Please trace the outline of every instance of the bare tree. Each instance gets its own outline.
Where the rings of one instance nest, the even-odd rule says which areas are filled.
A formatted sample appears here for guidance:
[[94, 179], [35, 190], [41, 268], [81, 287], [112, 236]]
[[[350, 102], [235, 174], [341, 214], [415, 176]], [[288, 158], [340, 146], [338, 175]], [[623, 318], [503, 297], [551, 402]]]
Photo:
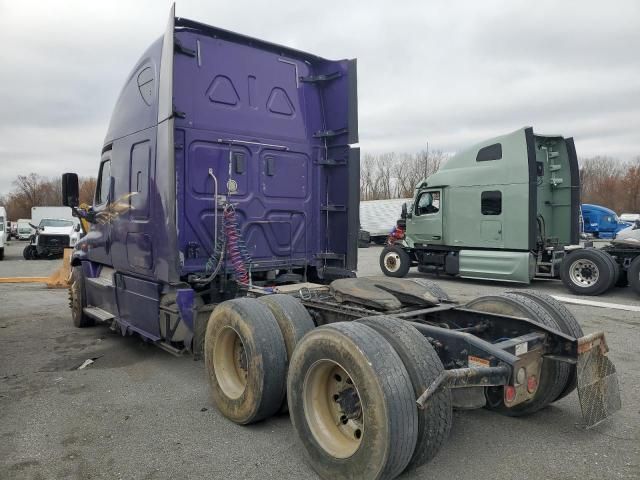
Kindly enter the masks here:
[[[0, 195], [0, 205], [6, 206], [8, 219], [15, 220], [22, 218], [30, 218], [31, 214], [31, 208], [34, 206], [57, 206], [62, 204], [62, 186], [60, 178], [49, 179], [41, 176], [35, 173], [31, 173], [27, 175], [20, 175], [15, 179], [13, 183], [15, 187], [13, 191], [5, 195]], [[93, 194], [95, 190], [96, 180], [94, 177], [80, 178], [80, 201], [89, 204], [92, 202]]]
[[405, 198], [412, 197], [417, 184], [422, 180], [436, 172], [447, 158], [447, 155], [438, 150], [429, 152], [424, 150], [416, 153], [406, 153], [398, 154], [391, 152], [374, 155], [370, 153], [365, 154], [361, 165], [360, 194], [362, 200], [369, 200], [395, 198]]
[[93, 200], [96, 187], [97, 181], [95, 177], [86, 177], [84, 178], [80, 178], [79, 187], [79, 202], [82, 204], [86, 204], [90, 205]]
[[640, 212], [640, 155], [633, 160], [633, 161], [628, 164], [626, 172], [622, 180], [623, 207], [622, 209], [627, 212]]
[[43, 188], [43, 178], [39, 175], [35, 173], [31, 173], [27, 175], [19, 175], [13, 183], [16, 188], [18, 193], [23, 195], [26, 201], [33, 206], [42, 205], [43, 199], [44, 201], [45, 192]]

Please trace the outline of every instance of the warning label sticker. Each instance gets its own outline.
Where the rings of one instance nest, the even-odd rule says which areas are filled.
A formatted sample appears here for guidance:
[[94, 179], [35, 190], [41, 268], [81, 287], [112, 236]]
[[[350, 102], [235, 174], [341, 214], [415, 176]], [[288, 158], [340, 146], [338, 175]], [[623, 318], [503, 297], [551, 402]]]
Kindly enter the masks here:
[[518, 356], [522, 355], [528, 352], [528, 346], [527, 341], [523, 343], [517, 344], [515, 347], [515, 355]]
[[468, 366], [471, 367], [486, 367], [490, 366], [490, 362], [489, 360], [474, 356], [469, 355], [468, 358]]

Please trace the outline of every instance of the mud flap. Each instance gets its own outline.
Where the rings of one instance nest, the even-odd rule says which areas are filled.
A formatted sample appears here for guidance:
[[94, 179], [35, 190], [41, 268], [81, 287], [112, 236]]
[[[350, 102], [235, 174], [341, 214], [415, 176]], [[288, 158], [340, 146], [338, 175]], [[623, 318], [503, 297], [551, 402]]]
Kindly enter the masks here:
[[603, 331], [578, 338], [577, 385], [579, 399], [584, 420], [587, 428], [594, 427], [617, 411], [621, 408], [621, 399], [615, 365], [609, 359], [607, 355], [608, 349]]

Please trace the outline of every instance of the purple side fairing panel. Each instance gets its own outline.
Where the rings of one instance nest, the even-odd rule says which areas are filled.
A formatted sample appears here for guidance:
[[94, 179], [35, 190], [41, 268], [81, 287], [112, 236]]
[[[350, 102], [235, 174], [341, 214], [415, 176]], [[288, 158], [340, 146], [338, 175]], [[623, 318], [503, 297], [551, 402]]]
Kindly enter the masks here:
[[[189, 274], [203, 274], [216, 243], [213, 237], [222, 235], [222, 202], [234, 204], [242, 238], [251, 257], [250, 272], [312, 267], [321, 277], [325, 266], [348, 272], [356, 269], [358, 228], [359, 150], [350, 146], [358, 141], [355, 60], [333, 61], [173, 16], [173, 10], [165, 35], [153, 43], [130, 73], [115, 106], [103, 148], [101, 164], [107, 172], [103, 180], [109, 188], [97, 187], [107, 198], [92, 207], [101, 219], [82, 241], [85, 254], [80, 255], [87, 279], [99, 276], [101, 266], [113, 267], [112, 283], [88, 282], [93, 306], [113, 305], [110, 310], [124, 331], [134, 331], [152, 340], [163, 339], [159, 323], [159, 305], [162, 294], [180, 291], [181, 321], [192, 331], [188, 286]], [[218, 185], [217, 207], [211, 173]]]

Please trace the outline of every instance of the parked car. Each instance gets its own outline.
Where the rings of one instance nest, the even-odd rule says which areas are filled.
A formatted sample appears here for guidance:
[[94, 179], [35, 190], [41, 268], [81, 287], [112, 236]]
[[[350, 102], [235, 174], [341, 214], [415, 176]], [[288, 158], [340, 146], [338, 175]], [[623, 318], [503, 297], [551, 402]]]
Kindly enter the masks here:
[[32, 219], [19, 219], [17, 222], [16, 233], [16, 237], [19, 240], [29, 240], [31, 236], [35, 233], [35, 229], [31, 225]]

